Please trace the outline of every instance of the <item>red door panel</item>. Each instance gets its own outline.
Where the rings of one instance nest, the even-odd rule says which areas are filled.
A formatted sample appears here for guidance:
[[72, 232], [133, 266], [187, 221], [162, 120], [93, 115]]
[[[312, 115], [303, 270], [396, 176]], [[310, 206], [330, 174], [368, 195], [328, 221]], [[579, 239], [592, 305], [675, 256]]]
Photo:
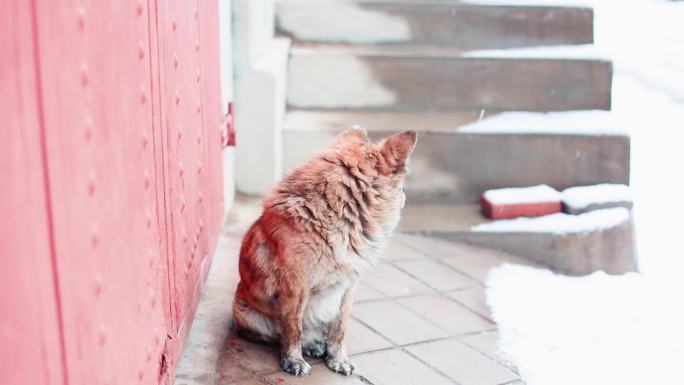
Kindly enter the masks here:
[[[222, 185], [217, 187], [216, 183], [223, 180], [222, 159], [221, 122], [223, 121], [222, 110], [220, 103], [221, 97], [220, 82], [220, 53], [219, 10], [217, 1], [199, 1], [200, 54], [202, 81], [202, 114], [203, 126], [206, 131], [206, 139], [204, 143], [206, 154], [206, 158], [204, 162], [206, 171], [205, 179], [207, 199], [205, 208], [207, 217], [211, 219], [207, 222], [208, 249], [210, 257], [216, 244], [222, 223], [224, 209], [223, 192]], [[222, 59], [230, 61], [231, 57]]]
[[30, 3], [20, 0], [0, 1], [0, 37], [0, 115], [2, 119], [0, 126], [0, 169], [2, 173], [0, 192], [0, 310], [0, 384], [7, 385], [41, 384], [64, 385], [57, 301], [52, 266], [46, 193], [44, 182], [45, 176], [41, 151], [41, 133], [32, 39]]
[[[157, 11], [159, 46], [162, 131], [167, 134], [164, 140], [168, 188], [166, 192], [169, 248], [173, 250], [174, 259], [171, 267], [172, 293], [177, 334], [182, 338], [187, 332], [198, 296], [200, 286], [208, 266], [208, 257], [216, 242], [220, 212], [217, 199], [222, 194], [219, 156], [220, 149], [219, 130], [220, 118], [218, 68], [218, 36], [206, 36], [218, 33], [217, 23], [218, 11], [216, 2], [205, 2], [200, 10], [199, 1], [159, 1]], [[201, 30], [207, 34], [203, 38]]]
[[117, 1], [85, 0], [25, 1], [11, 0], [0, 4], [0, 110], [6, 123], [0, 130], [0, 165], [5, 175], [0, 205], [0, 384], [147, 384], [170, 383], [173, 379], [173, 366], [189, 328], [218, 234], [222, 209], [217, 2], [134, 0]]
[[155, 154], [153, 143], [153, 114], [150, 89], [152, 83], [147, 5], [136, 1], [60, 1], [37, 2], [37, 19], [48, 164], [59, 287], [63, 312], [63, 328], [69, 384], [158, 384], [162, 356], [167, 334], [164, 306], [167, 296], [166, 267], [159, 246], [163, 239], [158, 222], [164, 219], [164, 207], [157, 203]]

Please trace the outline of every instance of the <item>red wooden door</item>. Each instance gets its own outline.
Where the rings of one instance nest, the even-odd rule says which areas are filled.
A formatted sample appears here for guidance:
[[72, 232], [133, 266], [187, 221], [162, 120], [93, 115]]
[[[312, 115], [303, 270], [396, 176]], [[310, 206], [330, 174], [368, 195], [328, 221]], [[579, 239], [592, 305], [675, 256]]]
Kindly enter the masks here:
[[50, 244], [50, 221], [45, 186], [44, 159], [42, 151], [39, 100], [36, 94], [35, 55], [32, 45], [18, 43], [24, 41], [32, 41], [31, 14], [29, 6], [20, 6], [20, 0], [0, 1], [0, 92], [0, 168], [2, 175], [0, 186], [0, 384], [64, 384], [57, 297], [53, 277], [54, 256]]
[[[187, 333], [199, 292], [201, 282], [187, 278], [206, 273], [209, 263], [210, 246], [215, 244], [218, 229], [216, 225], [222, 212], [220, 190], [211, 184], [221, 180], [220, 167], [220, 153], [216, 144], [220, 142], [219, 122], [221, 117], [219, 88], [202, 86], [209, 82], [216, 84], [219, 75], [218, 38], [218, 10], [215, 3], [193, 1], [159, 1], [157, 9], [160, 66], [161, 110], [168, 128], [162, 135], [166, 151], [167, 184], [172, 187], [167, 192], [169, 238], [167, 244], [176, 256], [173, 262], [171, 293], [175, 307], [171, 309], [175, 326], [181, 334]], [[207, 132], [203, 128], [208, 120], [212, 122], [213, 131]], [[203, 49], [205, 45], [213, 49]]]
[[2, 129], [0, 161], [10, 172], [0, 202], [1, 215], [0, 304], [0, 384], [162, 384], [172, 380], [172, 369], [189, 326], [216, 241], [222, 213], [217, 1], [141, 1], [59, 0], [47, 2], [3, 1], [0, 16], [2, 26], [0, 104], [11, 125]]

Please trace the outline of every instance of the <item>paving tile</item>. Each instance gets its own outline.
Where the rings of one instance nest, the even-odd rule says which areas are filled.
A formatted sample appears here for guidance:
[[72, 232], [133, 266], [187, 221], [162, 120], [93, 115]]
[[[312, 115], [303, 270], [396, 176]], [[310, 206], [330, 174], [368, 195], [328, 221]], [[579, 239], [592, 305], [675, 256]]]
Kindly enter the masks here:
[[515, 366], [498, 352], [498, 346], [499, 336], [497, 331], [489, 331], [481, 333], [466, 336], [459, 338], [462, 342], [494, 360], [504, 365], [510, 369], [516, 372]]
[[355, 296], [355, 303], [372, 300], [382, 299], [386, 297], [383, 294], [369, 286], [363, 282], [359, 282], [356, 289]]
[[431, 257], [441, 257], [462, 255], [463, 254], [472, 252], [475, 247], [462, 243], [448, 241], [436, 238], [416, 235], [404, 234], [400, 241], [406, 245]]
[[398, 302], [452, 334], [456, 335], [461, 334], [486, 330], [495, 327], [492, 323], [449, 298], [443, 295], [427, 295], [423, 296], [401, 299]]
[[539, 265], [526, 259], [502, 252], [491, 250], [478, 248], [474, 248], [469, 252], [458, 255], [445, 257], [440, 259], [445, 263], [485, 284], [488, 272], [493, 268], [506, 263], [518, 264], [522, 265], [539, 267]]
[[447, 293], [448, 295], [471, 310], [492, 321], [493, 321], [491, 310], [486, 302], [486, 296], [484, 288], [478, 287], [472, 288]]
[[498, 331], [488, 331], [480, 333], [464, 336], [460, 338], [461, 341], [484, 354], [492, 359], [499, 360], [498, 349]]
[[423, 319], [419, 316], [398, 304], [391, 301], [380, 301], [376, 302], [370, 302], [356, 305], [352, 312], [353, 316], [367, 325], [372, 329], [393, 342], [401, 345], [448, 336], [448, 333], [442, 330]]
[[[491, 317], [485, 304], [482, 285], [488, 269], [504, 262], [534, 265], [530, 262], [507, 254], [466, 245], [420, 236], [397, 234], [388, 250], [388, 260], [364, 277], [357, 290], [357, 296], [349, 326], [347, 348], [357, 366], [357, 375], [347, 377], [331, 372], [320, 359], [306, 359], [312, 366], [312, 374], [304, 377], [293, 377], [280, 371], [278, 347], [253, 343], [236, 337], [231, 333], [224, 343], [225, 333], [218, 338], [210, 372], [192, 372], [186, 377], [177, 378], [177, 385], [215, 384], [220, 385], [295, 385], [299, 384], [354, 385], [369, 384], [366, 378], [375, 385], [430, 384], [453, 384], [457, 382], [461, 385], [496, 384], [525, 385], [517, 378], [514, 367], [496, 353], [497, 332], [492, 331], [463, 335], [458, 338], [448, 338], [452, 335], [492, 329], [494, 325], [473, 312]], [[230, 295], [224, 298], [226, 290], [233, 291], [237, 278], [236, 259], [231, 259], [224, 269], [230, 277], [228, 281], [222, 280], [221, 300], [212, 306], [223, 308], [230, 303]], [[198, 321], [213, 314], [216, 307], [209, 307], [206, 313], [198, 310]], [[201, 338], [194, 349], [211, 349]], [[229, 232], [222, 237], [233, 237], [235, 242], [239, 242], [239, 236]], [[395, 344], [403, 345], [410, 353], [399, 348], [392, 348]], [[225, 324], [211, 321], [217, 327]], [[435, 291], [449, 291], [443, 295]], [[208, 283], [207, 291], [213, 287]]]
[[412, 356], [401, 350], [394, 349], [365, 354], [354, 357], [354, 361], [358, 366], [358, 373], [375, 385], [453, 385], [452, 382]]
[[347, 352], [350, 354], [362, 353], [391, 347], [394, 345], [385, 338], [376, 333], [360, 322], [352, 318], [349, 322], [347, 336]]
[[313, 365], [309, 375], [301, 376], [293, 376], [283, 372], [276, 373], [265, 377], [262, 383], [266, 385], [366, 385], [357, 375], [347, 376], [336, 373], [327, 368], [324, 364], [322, 364]]
[[362, 278], [362, 282], [370, 286], [387, 297], [396, 297], [414, 295], [426, 293], [433, 290], [421, 282], [395, 267], [387, 264], [383, 264], [374, 268]]
[[399, 268], [437, 290], [444, 291], [449, 290], [460, 289], [479, 285], [478, 282], [468, 277], [452, 268], [432, 259], [423, 259], [421, 260], [401, 261], [393, 263]]
[[[246, 378], [248, 379], [244, 379], [233, 382], [225, 382], [221, 380], [219, 380], [218, 385], [263, 385], [263, 382], [258, 380], [257, 378]], [[202, 384], [209, 384], [213, 382], [211, 382], [202, 382]], [[176, 385], [183, 385], [181, 384], [173, 384]]]
[[250, 342], [234, 336], [230, 336], [227, 340], [219, 359], [217, 371], [222, 383], [229, 383], [251, 377], [255, 374], [260, 373], [266, 373], [279, 370], [279, 357], [278, 348], [275, 346], [264, 345]]
[[497, 385], [515, 380], [519, 377], [507, 368], [486, 357], [477, 351], [467, 346], [456, 339], [447, 339], [406, 347], [409, 352], [461, 384], [466, 385]]
[[385, 254], [387, 260], [392, 261], [405, 260], [424, 259], [428, 257], [420, 252], [408, 246], [402, 242], [406, 236], [402, 234], [395, 234]]

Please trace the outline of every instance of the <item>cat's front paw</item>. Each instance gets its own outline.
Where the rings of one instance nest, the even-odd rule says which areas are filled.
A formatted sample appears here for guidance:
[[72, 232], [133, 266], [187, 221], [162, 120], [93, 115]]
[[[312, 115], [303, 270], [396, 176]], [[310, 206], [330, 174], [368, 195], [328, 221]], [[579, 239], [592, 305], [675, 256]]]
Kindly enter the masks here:
[[290, 358], [283, 358], [280, 363], [281, 368], [286, 372], [293, 375], [300, 376], [310, 373], [311, 367], [306, 361], [302, 359]]
[[326, 360], [326, 364], [328, 368], [335, 372], [343, 374], [348, 376], [352, 374], [355, 369], [355, 365], [350, 361], [348, 359], [344, 360], [337, 360], [329, 356]]

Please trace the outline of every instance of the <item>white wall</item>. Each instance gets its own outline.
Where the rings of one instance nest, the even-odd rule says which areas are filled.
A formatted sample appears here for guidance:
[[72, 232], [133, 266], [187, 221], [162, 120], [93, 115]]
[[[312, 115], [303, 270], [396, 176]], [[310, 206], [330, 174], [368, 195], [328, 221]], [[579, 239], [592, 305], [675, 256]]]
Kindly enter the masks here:
[[[233, 100], [233, 61], [232, 38], [232, 8], [230, 0], [219, 0], [219, 29], [220, 59], [221, 105], [223, 117], [227, 115], [229, 102]], [[223, 149], [222, 159], [223, 167], [224, 211], [224, 217], [231, 208], [235, 198], [235, 151], [234, 147], [228, 147]]]
[[289, 47], [289, 39], [274, 38], [274, 0], [233, 0], [233, 25], [235, 116], [237, 145], [235, 154], [236, 170], [236, 185], [238, 190], [245, 193], [264, 195], [281, 176], [282, 170], [281, 151], [282, 153], [281, 127], [285, 109], [286, 72]]

